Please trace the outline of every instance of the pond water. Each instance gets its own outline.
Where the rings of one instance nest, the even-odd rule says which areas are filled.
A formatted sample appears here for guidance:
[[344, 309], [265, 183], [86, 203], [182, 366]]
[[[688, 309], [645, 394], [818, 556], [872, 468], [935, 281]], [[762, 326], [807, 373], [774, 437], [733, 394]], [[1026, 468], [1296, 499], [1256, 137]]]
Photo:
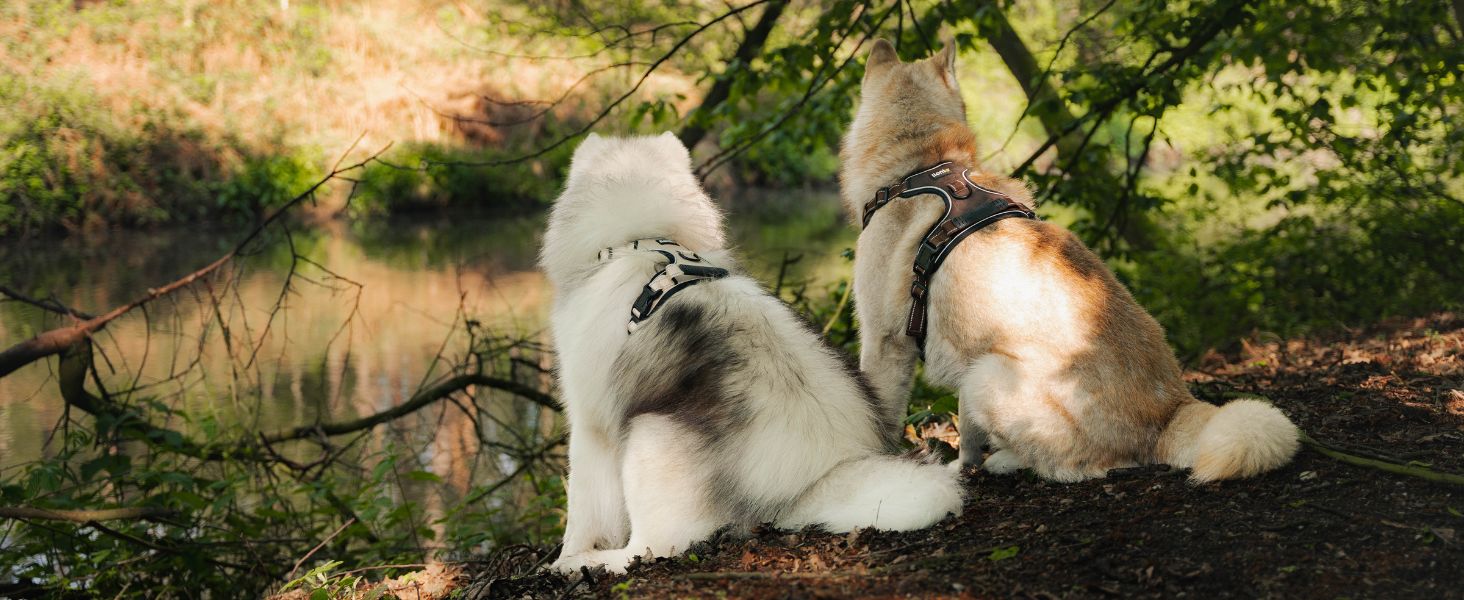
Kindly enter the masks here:
[[[542, 339], [550, 290], [534, 267], [545, 215], [498, 218], [453, 214], [296, 229], [289, 240], [279, 235], [237, 264], [232, 286], [196, 285], [109, 325], [96, 339], [104, 361], [99, 367], [109, 390], [141, 389], [133, 398], [147, 396], [186, 411], [191, 420], [166, 424], [189, 432], [241, 424], [255, 431], [272, 431], [323, 421], [337, 421], [372, 414], [400, 403], [443, 369], [432, 361], [440, 352], [450, 355], [462, 347], [462, 317], [474, 319], [493, 332]], [[96, 314], [207, 264], [233, 245], [240, 232], [185, 229], [9, 243], [0, 248], [0, 281]], [[727, 202], [730, 233], [747, 269], [771, 288], [786, 257], [802, 256], [784, 275], [786, 281], [818, 288], [848, 277], [851, 265], [840, 254], [855, 240], [832, 191], [747, 192]], [[499, 474], [503, 465], [483, 449], [478, 426], [448, 411], [427, 411], [376, 430], [363, 445], [368, 449], [406, 443], [426, 469], [459, 490]], [[0, 378], [0, 474], [56, 451], [52, 434], [64, 412], [49, 359]], [[0, 346], [11, 346], [61, 321], [20, 302], [0, 302]], [[519, 408], [501, 415], [523, 427], [551, 432], [553, 413]], [[293, 264], [292, 292], [280, 293]], [[291, 261], [290, 245], [309, 261]]]

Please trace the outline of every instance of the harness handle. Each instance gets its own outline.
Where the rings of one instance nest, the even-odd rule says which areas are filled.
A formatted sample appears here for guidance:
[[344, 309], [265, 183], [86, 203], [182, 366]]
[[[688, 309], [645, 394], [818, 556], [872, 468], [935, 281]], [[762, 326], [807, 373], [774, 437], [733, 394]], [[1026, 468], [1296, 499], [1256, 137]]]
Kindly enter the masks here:
[[627, 324], [627, 332], [632, 333], [674, 294], [686, 288], [704, 281], [726, 277], [731, 273], [726, 269], [709, 265], [698, 255], [673, 240], [658, 238], [636, 239], [626, 246], [602, 249], [599, 253], [599, 259], [603, 261], [635, 251], [651, 252], [665, 258], [665, 265], [659, 269], [645, 285], [630, 310], [630, 318]]
[[970, 179], [970, 170], [951, 161], [946, 161], [911, 174], [892, 186], [877, 190], [874, 197], [864, 205], [863, 227], [867, 228], [874, 213], [895, 199], [931, 194], [940, 196], [946, 208], [942, 217], [927, 230], [918, 247], [913, 267], [914, 279], [911, 288], [912, 305], [907, 321], [906, 334], [914, 338], [923, 353], [928, 317], [928, 296], [932, 277], [955, 246], [965, 237], [1000, 220], [1014, 218], [1037, 219], [1034, 212], [1005, 194], [981, 186]]

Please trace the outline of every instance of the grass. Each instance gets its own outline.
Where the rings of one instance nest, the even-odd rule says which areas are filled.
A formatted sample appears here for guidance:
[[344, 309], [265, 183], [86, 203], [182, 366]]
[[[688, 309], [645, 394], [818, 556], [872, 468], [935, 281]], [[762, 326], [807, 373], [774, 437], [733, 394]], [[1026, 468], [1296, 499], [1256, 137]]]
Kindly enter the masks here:
[[[539, 119], [512, 125], [543, 110], [538, 104], [501, 104], [494, 100], [555, 98], [571, 85], [587, 65], [516, 61], [511, 70], [485, 48], [542, 53], [586, 50], [587, 41], [570, 38], [552, 48], [536, 46], [515, 33], [534, 19], [527, 9], [507, 4], [476, 9], [463, 3], [427, 0], [366, 0], [362, 2], [238, 0], [205, 3], [177, 0], [138, 3], [23, 0], [0, 8], [0, 63], [9, 74], [0, 79], [0, 199], [0, 237], [50, 230], [88, 231], [114, 226], [140, 226], [252, 216], [320, 173], [359, 138], [352, 159], [394, 142], [388, 160], [407, 169], [375, 168], [367, 177], [351, 210], [370, 214], [459, 202], [497, 206], [547, 198], [568, 158], [567, 149], [505, 168], [419, 167], [423, 162], [473, 163], [515, 156], [531, 144], [556, 137], [584, 119], [614, 79], [592, 81]], [[342, 186], [316, 208], [327, 215], [346, 209], [347, 187]], [[652, 90], [677, 81], [653, 81]]]

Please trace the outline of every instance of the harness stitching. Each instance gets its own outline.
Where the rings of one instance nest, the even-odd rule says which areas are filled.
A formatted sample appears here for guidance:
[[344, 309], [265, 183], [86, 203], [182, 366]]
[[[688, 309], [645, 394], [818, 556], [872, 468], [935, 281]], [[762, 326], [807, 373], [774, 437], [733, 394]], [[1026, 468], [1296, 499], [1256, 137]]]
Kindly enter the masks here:
[[1031, 219], [1038, 218], [1033, 211], [1004, 194], [977, 184], [969, 178], [970, 170], [949, 160], [907, 176], [895, 185], [880, 189], [864, 208], [863, 225], [866, 229], [875, 212], [896, 198], [906, 198], [926, 194], [940, 195], [945, 206], [944, 214], [927, 232], [919, 245], [913, 266], [914, 278], [910, 292], [913, 302], [907, 322], [907, 335], [914, 337], [923, 353], [928, 311], [928, 292], [933, 275], [955, 246], [969, 235], [999, 220], [1016, 217]]

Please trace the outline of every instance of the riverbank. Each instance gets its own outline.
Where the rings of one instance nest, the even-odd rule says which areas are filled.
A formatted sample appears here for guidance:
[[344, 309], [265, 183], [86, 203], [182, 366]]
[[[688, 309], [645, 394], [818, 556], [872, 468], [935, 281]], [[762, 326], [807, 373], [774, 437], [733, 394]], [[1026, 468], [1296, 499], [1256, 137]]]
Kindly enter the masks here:
[[[501, 53], [593, 52], [594, 41], [573, 35], [535, 34], [533, 27], [548, 26], [540, 9], [508, 2], [479, 6], [430, 0], [374, 0], [346, 3], [240, 1], [221, 3], [174, 0], [140, 3], [25, 1], [0, 6], [0, 118], [0, 240], [54, 234], [91, 234], [107, 229], [249, 222], [305, 190], [340, 159], [350, 163], [392, 144], [380, 161], [353, 175], [354, 184], [327, 187], [313, 209], [328, 215], [430, 210], [452, 205], [506, 208], [527, 203], [538, 205], [551, 198], [567, 164], [569, 145], [531, 156], [544, 145], [578, 130], [595, 115], [603, 98], [622, 91], [617, 69], [580, 81], [586, 71], [608, 66], [608, 57], [571, 62], [504, 58]], [[631, 100], [658, 95], [695, 95], [687, 80], [669, 66]], [[490, 168], [471, 165], [524, 158]]]

